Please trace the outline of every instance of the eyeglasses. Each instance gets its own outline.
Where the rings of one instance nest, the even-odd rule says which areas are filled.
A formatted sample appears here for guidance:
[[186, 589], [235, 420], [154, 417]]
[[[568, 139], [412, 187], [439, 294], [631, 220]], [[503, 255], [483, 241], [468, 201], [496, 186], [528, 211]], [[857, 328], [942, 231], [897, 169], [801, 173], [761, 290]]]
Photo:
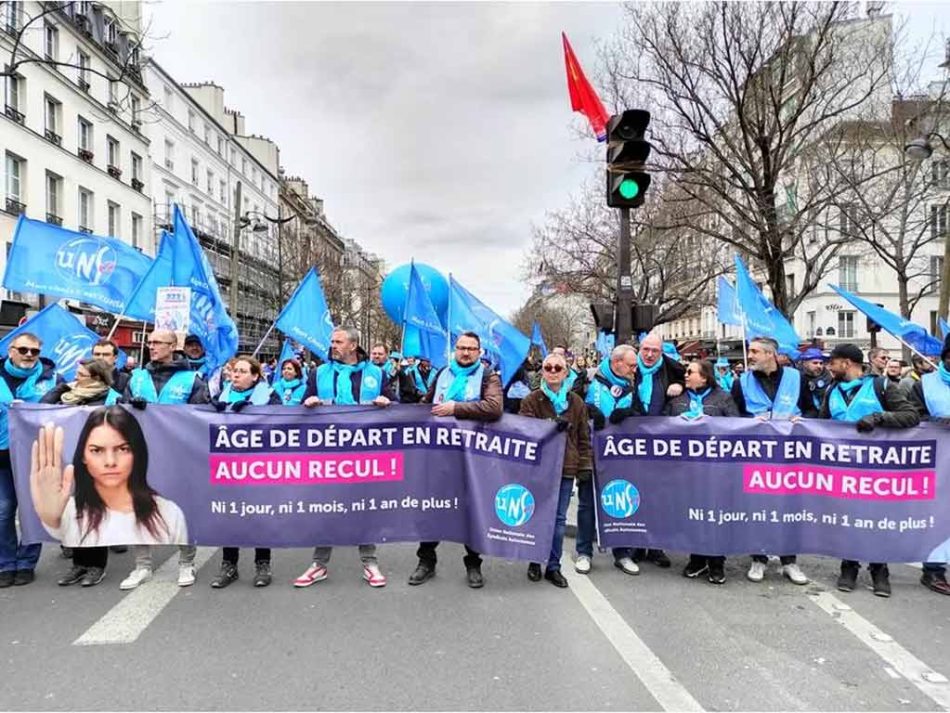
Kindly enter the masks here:
[[476, 352], [480, 351], [480, 347], [475, 347], [455, 346], [456, 351], [465, 352]]
[[146, 342], [148, 346], [166, 345], [170, 345], [174, 344], [174, 342], [154, 340], [150, 340]]
[[563, 371], [565, 369], [560, 365], [543, 365], [543, 371], [551, 373], [558, 373]]
[[18, 347], [13, 347], [14, 350], [18, 352], [21, 356], [25, 356], [29, 355], [35, 357], [39, 356], [41, 352], [41, 348], [35, 348], [20, 346]]

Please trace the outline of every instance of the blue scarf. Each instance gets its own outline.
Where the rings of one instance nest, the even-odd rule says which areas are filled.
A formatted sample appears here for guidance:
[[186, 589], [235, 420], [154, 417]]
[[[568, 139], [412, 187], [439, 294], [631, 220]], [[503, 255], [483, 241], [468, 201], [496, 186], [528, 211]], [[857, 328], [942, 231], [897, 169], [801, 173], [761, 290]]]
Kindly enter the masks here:
[[641, 401], [645, 413], [649, 412], [653, 394], [653, 375], [663, 366], [663, 360], [662, 355], [652, 367], [648, 367], [643, 361], [641, 356], [638, 354], [638, 371], [642, 376], [640, 384], [638, 386], [638, 395]]
[[353, 389], [351, 377], [354, 372], [362, 372], [367, 362], [361, 361], [351, 366], [340, 362], [332, 362], [331, 364], [336, 374], [336, 392], [335, 403], [339, 405], [356, 405], [357, 403], [353, 398]]
[[427, 393], [428, 388], [419, 371], [419, 364], [415, 364], [407, 368], [406, 373], [412, 377], [416, 389], [423, 395]]
[[251, 397], [255, 386], [250, 387], [252, 388], [242, 391], [240, 391], [234, 388], [227, 389], [227, 403], [235, 403], [247, 400]]
[[568, 409], [568, 394], [571, 392], [566, 380], [561, 385], [558, 392], [554, 392], [548, 387], [547, 383], [542, 381], [541, 386], [541, 390], [551, 402], [557, 416], [561, 415]]
[[939, 374], [942, 381], [950, 387], [950, 371], [947, 370], [943, 362], [941, 362], [938, 366], [937, 370]]
[[16, 389], [15, 397], [28, 401], [32, 399], [34, 395], [36, 385], [43, 371], [43, 364], [38, 360], [32, 368], [28, 369], [21, 368], [14, 365], [12, 359], [8, 358], [4, 363], [4, 367], [8, 374], [19, 379], [24, 379], [23, 383]]
[[859, 387], [864, 383], [864, 377], [860, 377], [852, 381], [843, 381], [838, 383], [837, 386], [844, 392], [850, 392]]
[[448, 367], [455, 378], [445, 395], [444, 401], [453, 401], [464, 396], [467, 383], [467, 378], [480, 366], [478, 361], [467, 367], [460, 366], [454, 358], [449, 363]]
[[689, 390], [687, 392], [690, 404], [687, 414], [690, 418], [697, 418], [705, 414], [703, 409], [704, 399], [708, 396], [712, 389], [707, 387], [704, 391], [700, 392]]
[[609, 358], [605, 358], [598, 368], [598, 373], [612, 385], [617, 386], [623, 389], [630, 387], [630, 382], [626, 379], [616, 375], [610, 368], [610, 362]]

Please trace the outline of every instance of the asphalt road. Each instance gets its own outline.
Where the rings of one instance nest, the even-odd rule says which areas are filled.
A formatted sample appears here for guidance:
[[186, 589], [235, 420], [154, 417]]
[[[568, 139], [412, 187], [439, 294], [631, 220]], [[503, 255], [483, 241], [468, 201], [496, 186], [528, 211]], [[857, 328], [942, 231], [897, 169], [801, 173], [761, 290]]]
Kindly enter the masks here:
[[183, 590], [174, 585], [176, 557], [166, 562], [156, 579], [132, 593], [119, 592], [118, 584], [132, 566], [131, 554], [113, 555], [106, 580], [94, 589], [56, 587], [56, 575], [67, 566], [55, 547], [46, 547], [34, 585], [0, 590], [0, 710], [222, 709], [465, 710], [950, 710], [950, 652], [950, 601], [919, 586], [919, 568], [892, 565], [893, 597], [883, 601], [864, 588], [847, 595], [835, 592], [836, 561], [805, 556], [800, 563], [815, 582], [802, 588], [782, 579], [773, 565], [764, 584], [745, 581], [746, 557], [728, 562], [724, 587], [682, 578], [685, 555], [675, 555], [671, 571], [649, 565], [635, 578], [614, 569], [608, 555], [597, 555], [591, 576], [576, 575], [565, 557], [571, 589], [527, 581], [524, 563], [486, 560], [484, 590], [466, 588], [459, 545], [442, 544], [437, 577], [419, 588], [405, 582], [416, 561], [411, 544], [380, 547], [381, 567], [391, 580], [384, 590], [364, 585], [355, 548], [336, 548], [328, 580], [301, 591], [289, 583], [309, 562], [309, 550], [276, 550], [273, 586], [256, 591], [251, 585], [252, 552], [242, 551], [241, 580], [222, 591], [207, 586], [220, 561], [220, 551], [202, 549], [198, 584]]

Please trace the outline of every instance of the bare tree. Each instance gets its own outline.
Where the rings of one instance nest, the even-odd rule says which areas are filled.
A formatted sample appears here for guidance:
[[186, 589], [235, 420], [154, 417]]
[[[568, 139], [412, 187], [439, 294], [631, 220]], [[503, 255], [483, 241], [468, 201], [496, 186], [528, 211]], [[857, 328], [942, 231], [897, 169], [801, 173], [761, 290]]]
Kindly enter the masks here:
[[[618, 40], [604, 50], [607, 86], [617, 106], [644, 106], [653, 112], [651, 140], [654, 146], [655, 173], [664, 174], [679, 193], [666, 201], [680, 201], [682, 210], [669, 212], [684, 226], [748, 257], [763, 270], [777, 308], [789, 315], [831, 267], [844, 239], [808, 243], [806, 237], [814, 226], [823, 222], [841, 187], [824, 168], [829, 156], [848, 152], [848, 145], [830, 139], [829, 128], [842, 121], [883, 115], [889, 103], [890, 61], [889, 17], [853, 18], [853, 6], [842, 2], [708, 3], [637, 3], [626, 7], [627, 21]], [[790, 293], [786, 280], [786, 260], [803, 259], [805, 268], [803, 283]]]
[[538, 323], [543, 338], [549, 349], [557, 345], [563, 345], [569, 347], [579, 347], [584, 339], [587, 316], [577, 304], [554, 297], [545, 297], [539, 293], [535, 293], [511, 316], [511, 323], [524, 334], [532, 335], [534, 322]]

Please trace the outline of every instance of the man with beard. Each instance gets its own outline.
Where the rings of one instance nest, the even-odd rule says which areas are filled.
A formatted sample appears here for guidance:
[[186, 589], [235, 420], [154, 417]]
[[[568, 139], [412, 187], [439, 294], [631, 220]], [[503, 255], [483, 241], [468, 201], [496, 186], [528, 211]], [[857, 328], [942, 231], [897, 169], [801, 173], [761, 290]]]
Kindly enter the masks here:
[[813, 401], [815, 409], [819, 409], [824, 399], [825, 394], [833, 378], [826, 365], [826, 359], [821, 350], [815, 347], [811, 347], [803, 352], [800, 362], [800, 368]]

